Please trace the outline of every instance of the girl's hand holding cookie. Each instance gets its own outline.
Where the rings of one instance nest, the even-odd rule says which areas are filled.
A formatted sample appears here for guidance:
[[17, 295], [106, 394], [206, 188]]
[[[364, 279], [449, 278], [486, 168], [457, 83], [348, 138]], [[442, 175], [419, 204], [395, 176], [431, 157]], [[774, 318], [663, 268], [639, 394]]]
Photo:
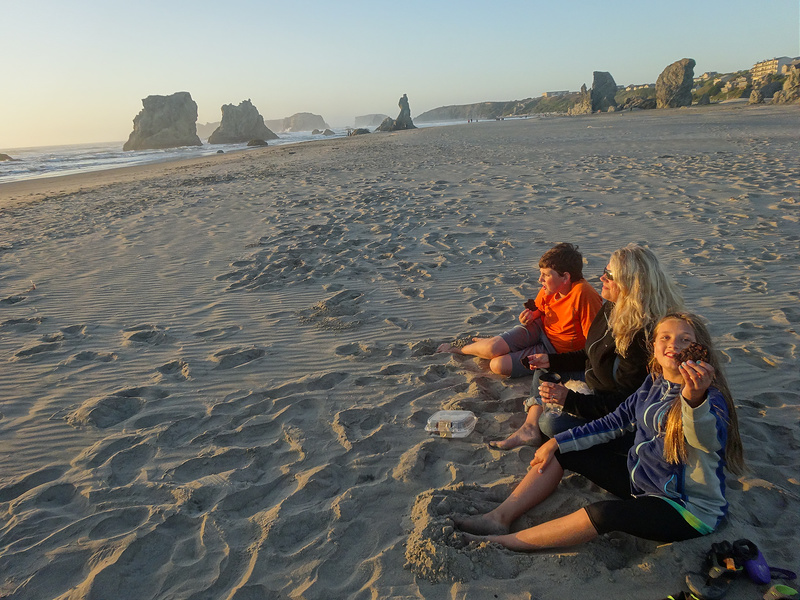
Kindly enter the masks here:
[[679, 367], [684, 383], [681, 393], [685, 400], [693, 407], [695, 407], [702, 403], [705, 398], [707, 389], [709, 388], [714, 378], [715, 370], [709, 363], [700, 361], [696, 362], [692, 361], [688, 361], [680, 363]]

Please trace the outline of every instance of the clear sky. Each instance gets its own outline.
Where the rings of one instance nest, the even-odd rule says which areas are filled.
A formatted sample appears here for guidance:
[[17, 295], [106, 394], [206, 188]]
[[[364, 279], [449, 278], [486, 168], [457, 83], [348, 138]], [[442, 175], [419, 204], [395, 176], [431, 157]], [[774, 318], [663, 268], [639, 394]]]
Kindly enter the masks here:
[[0, 70], [0, 150], [28, 146], [126, 140], [144, 96], [189, 91], [199, 107], [198, 123], [221, 120], [220, 106], [251, 99], [265, 119], [278, 119], [299, 112], [320, 113], [331, 126], [351, 126], [356, 115], [381, 113], [396, 117], [398, 97], [407, 92], [413, 116], [442, 105], [530, 98], [551, 90], [577, 90], [584, 83], [591, 87], [593, 70], [609, 71], [618, 84], [653, 83], [665, 66], [686, 56], [696, 59], [695, 75], [708, 71], [727, 72], [750, 68], [755, 62], [777, 56], [800, 56], [800, 2], [796, 0], [674, 0], [670, 2], [574, 0], [459, 0], [279, 0], [137, 0], [0, 0], [0, 38], [4, 56]]

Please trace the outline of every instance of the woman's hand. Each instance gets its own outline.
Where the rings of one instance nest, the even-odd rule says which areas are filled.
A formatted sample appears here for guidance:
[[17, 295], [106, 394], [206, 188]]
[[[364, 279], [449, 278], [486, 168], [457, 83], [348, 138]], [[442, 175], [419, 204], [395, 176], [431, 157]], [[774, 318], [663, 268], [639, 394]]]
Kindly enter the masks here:
[[551, 438], [537, 450], [533, 459], [530, 464], [531, 468], [537, 469], [539, 473], [542, 473], [552, 460], [556, 451], [558, 450], [558, 445], [555, 439]]
[[699, 406], [705, 399], [707, 390], [710, 386], [713, 380], [715, 374], [715, 370], [709, 363], [702, 361], [687, 361], [679, 365], [679, 369], [684, 381], [684, 385], [681, 392], [683, 397], [693, 408]]
[[569, 390], [563, 384], [556, 384], [549, 382], [540, 382], [539, 391], [539, 395], [544, 402], [550, 404], [557, 404], [563, 406]]
[[538, 368], [543, 369], [548, 369], [550, 365], [549, 360], [549, 354], [532, 354], [527, 356], [528, 363], [531, 370], [534, 370]]

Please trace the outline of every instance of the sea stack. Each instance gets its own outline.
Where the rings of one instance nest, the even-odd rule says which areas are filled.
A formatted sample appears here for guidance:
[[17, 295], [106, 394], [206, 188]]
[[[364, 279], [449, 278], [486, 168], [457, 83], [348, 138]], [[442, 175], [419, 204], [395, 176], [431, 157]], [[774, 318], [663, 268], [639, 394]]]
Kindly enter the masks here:
[[387, 117], [375, 131], [395, 131], [413, 129], [417, 129], [411, 118], [410, 108], [407, 96], [407, 94], [404, 94], [399, 100], [398, 105], [400, 108], [400, 112], [396, 120]]
[[607, 72], [593, 71], [593, 83], [590, 94], [591, 100], [591, 108], [593, 112], [606, 112], [611, 108], [616, 108], [617, 104], [615, 98], [617, 91], [617, 86], [611, 74]]
[[696, 63], [692, 58], [684, 58], [669, 65], [659, 76], [656, 82], [656, 98], [657, 108], [677, 108], [692, 105], [693, 70]]
[[189, 92], [177, 92], [168, 96], [152, 95], [142, 100], [143, 109], [133, 120], [134, 128], [122, 150], [160, 149], [187, 146], [202, 146], [196, 131], [197, 111], [197, 104], [193, 101]]
[[277, 135], [266, 126], [262, 117], [249, 99], [240, 102], [238, 106], [231, 104], [221, 106], [222, 118], [220, 125], [210, 136], [208, 140], [209, 144], [220, 144], [245, 143], [254, 140], [263, 140], [278, 139]]

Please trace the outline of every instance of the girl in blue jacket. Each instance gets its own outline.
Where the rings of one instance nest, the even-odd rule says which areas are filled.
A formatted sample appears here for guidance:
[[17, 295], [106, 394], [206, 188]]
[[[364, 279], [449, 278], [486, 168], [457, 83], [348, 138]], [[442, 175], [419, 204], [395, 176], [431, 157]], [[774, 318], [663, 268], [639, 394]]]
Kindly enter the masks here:
[[[538, 449], [525, 478], [502, 504], [487, 514], [453, 520], [460, 530], [480, 536], [466, 535], [467, 540], [489, 540], [513, 550], [531, 550], [572, 545], [591, 540], [600, 534], [617, 531], [661, 542], [673, 542], [712, 533], [727, 513], [724, 468], [738, 474], [745, 468], [735, 409], [724, 375], [716, 359], [709, 332], [696, 315], [677, 313], [662, 318], [654, 331], [650, 374], [642, 386], [613, 412], [604, 417], [556, 435]], [[596, 502], [571, 514], [515, 533], [509, 533], [512, 522], [549, 496], [557, 488], [565, 469], [578, 472], [622, 499]], [[709, 361], [676, 361], [681, 351], [695, 341], [709, 349]], [[608, 442], [628, 432], [635, 431], [635, 441], [626, 458], [606, 448]]]

